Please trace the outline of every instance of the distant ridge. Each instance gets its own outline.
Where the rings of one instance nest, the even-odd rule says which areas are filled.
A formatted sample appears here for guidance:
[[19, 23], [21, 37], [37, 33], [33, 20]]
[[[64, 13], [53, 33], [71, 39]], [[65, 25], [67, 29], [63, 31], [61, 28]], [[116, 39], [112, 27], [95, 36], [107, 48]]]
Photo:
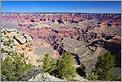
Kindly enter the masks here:
[[34, 14], [32, 13], [37, 14], [35, 13], [40, 14], [122, 14], [120, 13], [90, 13], [78, 12], [1, 12], [1, 14], [6, 13], [15, 13], [16, 14], [21, 13], [25, 14], [27, 13], [30, 14], [28, 13], [32, 14], [30, 13]]

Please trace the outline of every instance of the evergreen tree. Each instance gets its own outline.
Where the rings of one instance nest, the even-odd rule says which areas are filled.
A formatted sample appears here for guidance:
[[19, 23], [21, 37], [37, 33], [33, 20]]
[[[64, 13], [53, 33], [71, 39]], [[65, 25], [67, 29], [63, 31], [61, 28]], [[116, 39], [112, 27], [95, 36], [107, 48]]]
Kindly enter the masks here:
[[98, 58], [98, 61], [96, 65], [96, 71], [99, 76], [98, 79], [101, 80], [112, 80], [112, 72], [115, 62], [115, 57], [108, 52], [108, 53], [105, 54]]
[[43, 62], [43, 72], [46, 72], [51, 73], [55, 68], [56, 70], [56, 63], [52, 57], [51, 58], [49, 54], [45, 54], [45, 56]]
[[109, 80], [110, 81], [115, 80], [115, 77], [112, 73], [115, 63], [115, 56], [110, 54], [110, 52], [105, 53], [104, 55], [102, 55], [99, 57], [95, 67], [95, 69], [91, 74], [89, 77], [89, 80], [101, 80], [105, 81]]
[[71, 54], [66, 52], [67, 53], [63, 53], [62, 57], [58, 60], [57, 65], [58, 71], [59, 73], [59, 77], [63, 79], [72, 80], [76, 73], [76, 70], [74, 66], [72, 65], [74, 64], [73, 57]]
[[32, 66], [31, 64], [26, 64], [25, 60], [23, 60], [23, 59], [20, 55], [20, 54], [15, 53], [17, 52], [11, 52], [13, 53], [9, 53], [9, 54], [5, 60], [3, 61], [1, 61], [1, 80], [4, 81], [17, 81], [23, 74], [25, 72], [28, 70], [30, 70]]
[[88, 80], [93, 80], [94, 81], [98, 80], [98, 76], [96, 72], [91, 72], [91, 73], [88, 78]]

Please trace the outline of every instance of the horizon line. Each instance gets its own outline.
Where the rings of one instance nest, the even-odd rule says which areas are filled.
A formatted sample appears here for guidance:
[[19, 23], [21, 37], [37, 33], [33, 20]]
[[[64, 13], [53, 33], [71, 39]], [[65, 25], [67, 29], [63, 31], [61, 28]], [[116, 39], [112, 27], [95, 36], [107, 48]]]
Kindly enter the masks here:
[[121, 12], [109, 12], [111, 13], [107, 12], [95, 12], [97, 13], [93, 12], [40, 12], [36, 11], [38, 12], [0, 12], [3, 13], [43, 13], [41, 14], [46, 13], [53, 13], [51, 14], [56, 13], [63, 13], [61, 14], [65, 13], [64, 14], [69, 13], [73, 14], [71, 13], [78, 13], [81, 14], [79, 13], [83, 14], [81, 13], [85, 14], [89, 13], [87, 14], [105, 14], [103, 13], [108, 14], [121, 14]]

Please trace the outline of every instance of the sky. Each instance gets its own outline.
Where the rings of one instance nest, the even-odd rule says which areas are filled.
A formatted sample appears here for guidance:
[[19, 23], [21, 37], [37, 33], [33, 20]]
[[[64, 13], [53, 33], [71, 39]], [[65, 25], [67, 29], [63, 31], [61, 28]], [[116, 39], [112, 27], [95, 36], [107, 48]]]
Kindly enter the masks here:
[[2, 1], [1, 5], [2, 7], [2, 12], [70, 12], [85, 13], [120, 13], [121, 7], [121, 2], [119, 1]]

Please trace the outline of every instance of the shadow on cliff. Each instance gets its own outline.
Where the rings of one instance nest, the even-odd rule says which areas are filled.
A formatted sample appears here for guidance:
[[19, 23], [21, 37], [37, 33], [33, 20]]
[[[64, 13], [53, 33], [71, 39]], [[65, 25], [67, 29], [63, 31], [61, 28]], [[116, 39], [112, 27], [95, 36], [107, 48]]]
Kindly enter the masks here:
[[100, 46], [107, 50], [108, 51], [113, 55], [115, 55], [115, 59], [116, 67], [121, 67], [121, 42], [120, 44], [118, 43], [105, 41], [103, 40], [98, 40], [93, 42], [89, 45], [87, 46], [96, 46], [94, 47]]

